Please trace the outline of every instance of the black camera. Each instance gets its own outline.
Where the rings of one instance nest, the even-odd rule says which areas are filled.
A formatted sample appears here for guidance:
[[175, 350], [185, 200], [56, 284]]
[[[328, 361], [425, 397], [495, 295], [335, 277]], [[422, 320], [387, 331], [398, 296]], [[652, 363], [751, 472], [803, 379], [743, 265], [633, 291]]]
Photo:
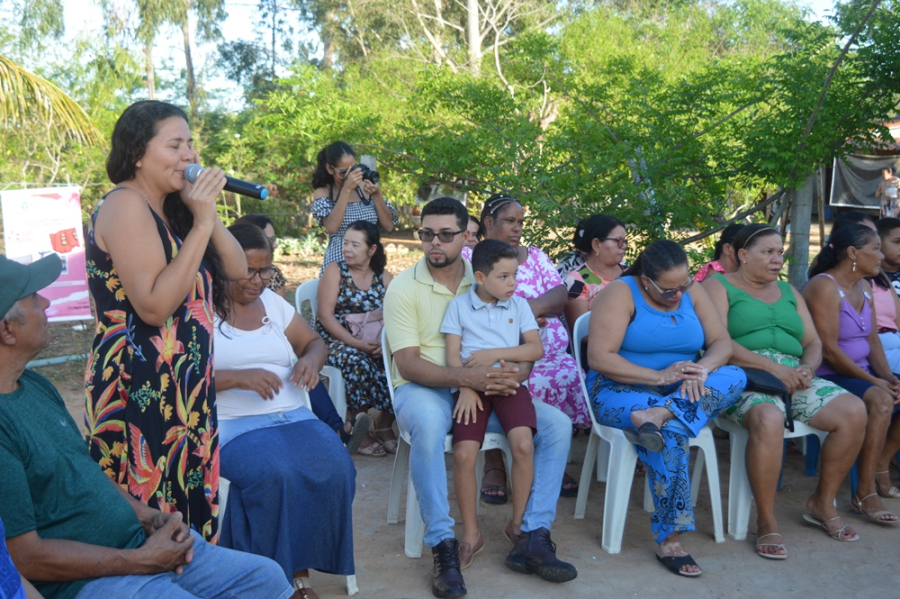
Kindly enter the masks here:
[[368, 181], [374, 184], [378, 184], [380, 177], [378, 171], [374, 169], [371, 169], [366, 165], [362, 163], [358, 163], [352, 168], [350, 172], [359, 169], [362, 173], [363, 179]]

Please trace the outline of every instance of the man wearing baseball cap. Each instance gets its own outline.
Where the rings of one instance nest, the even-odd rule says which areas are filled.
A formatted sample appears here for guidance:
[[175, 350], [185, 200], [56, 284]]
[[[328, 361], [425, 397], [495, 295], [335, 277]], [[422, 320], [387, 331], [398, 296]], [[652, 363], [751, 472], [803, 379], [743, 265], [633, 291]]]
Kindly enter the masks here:
[[293, 592], [280, 567], [270, 559], [211, 546], [183, 523], [181, 513], [164, 513], [140, 503], [108, 478], [90, 456], [76, 424], [67, 411], [63, 399], [48, 380], [25, 366], [51, 342], [45, 311], [50, 302], [38, 292], [56, 280], [62, 270], [59, 257], [54, 254], [25, 266], [0, 255], [0, 473], [0, 512], [10, 556], [18, 570], [48, 599], [87, 599], [97, 597], [124, 597], [154, 599], [161, 597], [240, 597], [266, 599], [291, 597]]

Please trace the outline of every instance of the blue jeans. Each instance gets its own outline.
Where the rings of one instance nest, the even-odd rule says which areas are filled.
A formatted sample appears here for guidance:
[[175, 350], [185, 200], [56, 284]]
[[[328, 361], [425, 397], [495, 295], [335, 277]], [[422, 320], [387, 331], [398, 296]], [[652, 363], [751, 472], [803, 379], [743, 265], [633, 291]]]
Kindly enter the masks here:
[[189, 599], [193, 598], [252, 599], [287, 599], [294, 593], [280, 566], [268, 558], [209, 545], [192, 530], [194, 554], [193, 561], [185, 567], [183, 574], [166, 573], [154, 575], [135, 575], [117, 576], [95, 579], [82, 588], [75, 599], [100, 599], [114, 597], [124, 599]]
[[[451, 432], [454, 401], [449, 388], [429, 388], [410, 382], [399, 386], [395, 392], [394, 407], [399, 426], [410, 434], [411, 443], [410, 460], [410, 474], [419, 499], [421, 514], [426, 527], [424, 543], [433, 548], [443, 540], [454, 537], [453, 520], [449, 514], [447, 475], [444, 453], [446, 435]], [[558, 409], [534, 400], [537, 420], [537, 432], [534, 437], [534, 479], [521, 530], [528, 532], [544, 527], [551, 530], [571, 441], [571, 420]], [[492, 414], [488, 426], [488, 432], [503, 433], [496, 414]]]

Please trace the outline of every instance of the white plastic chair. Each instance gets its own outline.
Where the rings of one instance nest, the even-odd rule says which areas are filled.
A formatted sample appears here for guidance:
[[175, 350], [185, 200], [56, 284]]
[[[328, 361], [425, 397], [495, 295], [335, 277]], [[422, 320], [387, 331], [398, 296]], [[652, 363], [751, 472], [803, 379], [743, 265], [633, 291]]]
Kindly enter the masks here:
[[[314, 328], [317, 320], [317, 290], [320, 279], [313, 279], [300, 285], [295, 294], [295, 308], [298, 314], [307, 321], [310, 326]], [[329, 383], [329, 393], [337, 411], [342, 420], [346, 420], [347, 404], [345, 386], [340, 370], [333, 366], [327, 365], [322, 368], [320, 374], [327, 378]], [[309, 311], [310, 320], [304, 314], [304, 309]]]
[[[728, 535], [737, 540], [744, 540], [747, 536], [752, 496], [752, 492], [747, 474], [745, 454], [750, 432], [731, 420], [719, 417], [716, 423], [718, 427], [728, 432], [730, 436], [730, 461], [731, 465], [729, 483], [728, 512]], [[828, 433], [795, 420], [794, 425], [794, 433], [784, 428], [784, 438], [805, 437], [810, 434], [818, 436], [821, 447]]]
[[[401, 427], [397, 420], [400, 436], [394, 462], [390, 486], [387, 520], [387, 524], [396, 524], [399, 520], [400, 497], [404, 479], [407, 479], [407, 493], [404, 550], [407, 558], [421, 558], [425, 528], [421, 515], [419, 503], [408, 466], [411, 447], [409, 433]], [[477, 489], [481, 486], [484, 462], [483, 453], [488, 450], [499, 449], [504, 453], [507, 473], [510, 472], [511, 458], [509, 445], [505, 435], [498, 433], [487, 433], [479, 453], [476, 468]], [[392, 406], [394, 402], [394, 390], [391, 372], [392, 361], [386, 331], [382, 330], [382, 354]], [[452, 453], [452, 434], [447, 434], [445, 441], [445, 453]]]
[[[575, 510], [575, 519], [583, 519], [590, 485], [590, 477], [596, 461], [600, 460], [598, 467], [598, 481], [606, 474], [606, 483], [601, 548], [609, 554], [620, 553], [629, 500], [637, 458], [636, 450], [619, 429], [597, 424], [586, 385], [581, 353], [582, 340], [588, 335], [590, 311], [578, 318], [573, 328], [575, 355], [582, 390], [592, 422], [592, 430], [584, 460]], [[722, 519], [721, 498], [717, 459], [713, 437], [709, 427], [704, 427], [697, 437], [690, 439], [690, 446], [699, 448], [691, 481], [692, 502], [696, 506], [700, 483], [705, 463], [713, 518], [715, 542], [722, 543], [725, 539]], [[649, 477], [645, 487], [644, 506], [645, 511], [653, 511], [652, 497], [649, 492]], [[603, 469], [602, 463], [605, 459], [609, 465]]]
[[[322, 370], [322, 374], [326, 374], [326, 368], [330, 371], [337, 371], [338, 375], [334, 377], [329, 376], [329, 394], [339, 414], [346, 413], [346, 403], [344, 399], [343, 410], [336, 400], [337, 394], [336, 386], [340, 385], [341, 389], [340, 392], [343, 393], [343, 382], [340, 376], [338, 369], [326, 365]], [[219, 485], [219, 521], [223, 522], [230, 486], [230, 481], [220, 476]], [[346, 584], [348, 597], [360, 593], [355, 574], [347, 576]]]

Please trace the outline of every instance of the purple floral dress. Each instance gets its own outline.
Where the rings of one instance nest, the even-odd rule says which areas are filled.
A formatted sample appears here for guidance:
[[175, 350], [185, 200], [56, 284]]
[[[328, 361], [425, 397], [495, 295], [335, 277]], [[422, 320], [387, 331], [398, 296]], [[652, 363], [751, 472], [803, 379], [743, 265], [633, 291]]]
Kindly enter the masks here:
[[[582, 396], [575, 359], [567, 353], [569, 336], [565, 326], [558, 317], [548, 317], [546, 326], [540, 329], [545, 356], [534, 366], [527, 385], [532, 397], [557, 408], [569, 416], [575, 426], [589, 427], [591, 423], [586, 402]], [[518, 270], [516, 295], [527, 300], [534, 299], [563, 284], [561, 277], [548, 257], [538, 247], [528, 247], [526, 262], [520, 265]], [[471, 260], [471, 249], [466, 247], [462, 254], [467, 260]]]

